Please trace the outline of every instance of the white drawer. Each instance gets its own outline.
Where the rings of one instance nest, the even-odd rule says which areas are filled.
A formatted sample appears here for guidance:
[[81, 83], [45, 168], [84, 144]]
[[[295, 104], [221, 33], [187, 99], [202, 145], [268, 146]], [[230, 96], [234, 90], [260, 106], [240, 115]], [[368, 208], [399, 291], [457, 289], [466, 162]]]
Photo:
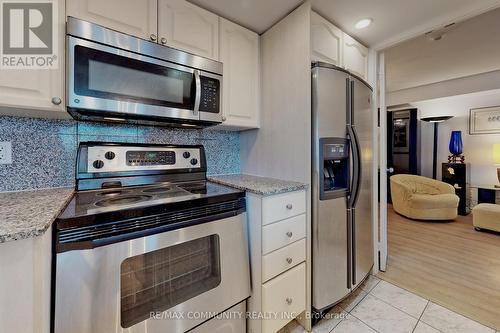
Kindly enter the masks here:
[[298, 241], [268, 254], [263, 257], [262, 266], [262, 281], [267, 281], [285, 271], [305, 261], [306, 253], [306, 239], [302, 239]]
[[264, 314], [273, 313], [277, 313], [277, 318], [262, 320], [262, 333], [274, 333], [292, 320], [292, 313], [296, 316], [305, 310], [305, 300], [306, 296], [305, 279], [305, 262], [299, 265], [269, 281], [262, 286], [262, 310]]
[[302, 214], [279, 222], [264, 226], [262, 232], [262, 254], [266, 254], [270, 252], [285, 246], [305, 237], [306, 233], [306, 215]]
[[297, 191], [266, 197], [263, 198], [262, 207], [262, 214], [263, 216], [262, 221], [263, 225], [301, 214], [306, 212], [306, 202], [305, 191]]

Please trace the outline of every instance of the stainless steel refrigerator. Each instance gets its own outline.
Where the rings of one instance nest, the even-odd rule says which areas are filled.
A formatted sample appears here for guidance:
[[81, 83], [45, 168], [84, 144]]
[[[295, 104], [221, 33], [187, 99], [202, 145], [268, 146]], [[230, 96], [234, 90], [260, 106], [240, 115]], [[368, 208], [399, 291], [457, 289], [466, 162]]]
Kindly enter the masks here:
[[312, 263], [312, 304], [314, 309], [320, 312], [327, 309], [347, 296], [360, 284], [369, 273], [373, 265], [372, 200], [372, 170], [373, 158], [372, 150], [373, 132], [371, 103], [372, 89], [366, 82], [344, 70], [335, 66], [323, 63], [313, 63], [312, 68], [312, 228]]

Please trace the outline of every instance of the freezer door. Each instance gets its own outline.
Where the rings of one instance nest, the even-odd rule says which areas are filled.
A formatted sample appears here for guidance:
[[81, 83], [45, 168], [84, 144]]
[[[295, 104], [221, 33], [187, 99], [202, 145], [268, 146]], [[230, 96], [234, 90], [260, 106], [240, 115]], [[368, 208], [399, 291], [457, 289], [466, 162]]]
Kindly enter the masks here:
[[316, 222], [313, 226], [313, 261], [312, 282], [313, 286], [312, 305], [317, 310], [321, 310], [337, 302], [349, 294], [350, 290], [347, 286], [348, 268], [347, 214], [346, 209], [346, 197], [328, 200], [317, 201], [318, 206], [318, 213]]
[[[317, 146], [319, 138], [324, 137], [345, 137], [346, 133], [347, 97], [347, 92], [349, 79], [349, 75], [342, 71], [330, 68], [320, 67], [314, 67], [312, 70], [312, 126], [313, 144]], [[316, 154], [315, 158], [319, 157]]]
[[370, 271], [373, 265], [373, 244], [372, 221], [372, 177], [373, 155], [372, 137], [373, 129], [371, 104], [372, 96], [372, 91], [364, 82], [352, 77], [353, 82], [352, 89], [352, 113], [354, 129], [356, 133], [360, 150], [361, 170], [361, 174], [359, 186], [360, 188], [359, 195], [354, 210], [353, 233], [354, 237], [353, 242], [353, 284], [356, 285], [360, 283]]
[[349, 75], [341, 70], [325, 67], [313, 67], [312, 72], [312, 233], [312, 280], [312, 305], [317, 310], [321, 310], [339, 301], [351, 291], [347, 286], [348, 268], [347, 214], [345, 197], [326, 200], [320, 200], [320, 177], [323, 177], [323, 162], [319, 160], [319, 138], [346, 137], [347, 94], [349, 83]]

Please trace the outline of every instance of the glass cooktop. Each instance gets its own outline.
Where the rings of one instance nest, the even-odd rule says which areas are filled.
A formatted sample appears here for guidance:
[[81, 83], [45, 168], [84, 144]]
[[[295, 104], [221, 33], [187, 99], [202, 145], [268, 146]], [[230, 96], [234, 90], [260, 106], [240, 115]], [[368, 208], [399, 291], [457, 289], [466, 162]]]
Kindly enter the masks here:
[[209, 198], [229, 194], [239, 193], [243, 191], [206, 181], [200, 182], [178, 183], [169, 183], [144, 186], [125, 187], [100, 190], [93, 190], [76, 192], [64, 211], [59, 217], [59, 219], [66, 219], [94, 215], [102, 213], [119, 211], [137, 208], [141, 208], [178, 202], [188, 201], [203, 198]]

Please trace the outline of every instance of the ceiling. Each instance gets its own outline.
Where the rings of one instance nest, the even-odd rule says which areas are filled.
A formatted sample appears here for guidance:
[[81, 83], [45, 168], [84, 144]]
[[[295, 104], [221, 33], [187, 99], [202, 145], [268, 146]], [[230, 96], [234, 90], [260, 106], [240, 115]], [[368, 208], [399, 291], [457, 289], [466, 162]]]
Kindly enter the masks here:
[[[381, 49], [451, 22], [473, 16], [494, 8], [500, 5], [500, 0], [367, 0], [311, 0], [313, 9], [333, 22], [345, 31], [369, 46]], [[300, 0], [189, 0], [189, 1], [231, 20], [259, 33], [263, 33], [296, 7], [304, 1]], [[370, 27], [362, 30], [356, 30], [353, 25], [360, 19], [366, 17], [374, 18], [374, 22]]]
[[187, 0], [208, 10], [248, 28], [260, 34], [268, 29], [284, 17], [290, 12], [301, 4], [304, 0]]
[[425, 36], [421, 36], [407, 41], [385, 50], [387, 92], [391, 92], [459, 78], [494, 71], [500, 69], [500, 8], [498, 8], [460, 23], [445, 34], [441, 40], [433, 41]]
[[[500, 5], [499, 0], [390, 0], [313, 0], [313, 8], [321, 14], [334, 22], [347, 33], [351, 34], [366, 44], [377, 49], [381, 49], [407, 39], [424, 33], [437, 27], [443, 26], [458, 19], [473, 16]], [[362, 30], [357, 30], [353, 27], [357, 21], [368, 16], [374, 20], [371, 26]]]

